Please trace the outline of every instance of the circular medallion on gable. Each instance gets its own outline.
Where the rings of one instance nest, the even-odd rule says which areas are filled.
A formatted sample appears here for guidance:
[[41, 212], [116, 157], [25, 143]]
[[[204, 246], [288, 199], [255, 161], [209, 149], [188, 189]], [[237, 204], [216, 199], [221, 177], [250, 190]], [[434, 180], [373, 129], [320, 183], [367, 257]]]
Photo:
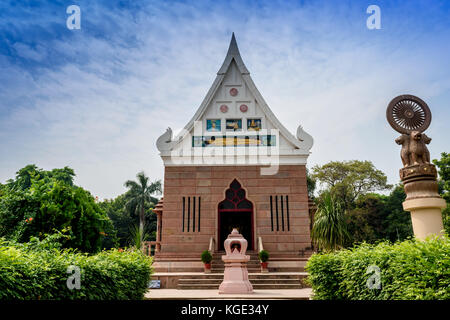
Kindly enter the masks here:
[[240, 107], [240, 111], [244, 113], [248, 111], [248, 106], [244, 104], [243, 103]]
[[226, 113], [228, 110], [228, 106], [226, 105], [222, 105], [220, 106], [220, 110], [222, 113]]
[[238, 90], [235, 88], [231, 88], [233, 89], [229, 89], [231, 90], [229, 91], [231, 96], [236, 96], [238, 94]]

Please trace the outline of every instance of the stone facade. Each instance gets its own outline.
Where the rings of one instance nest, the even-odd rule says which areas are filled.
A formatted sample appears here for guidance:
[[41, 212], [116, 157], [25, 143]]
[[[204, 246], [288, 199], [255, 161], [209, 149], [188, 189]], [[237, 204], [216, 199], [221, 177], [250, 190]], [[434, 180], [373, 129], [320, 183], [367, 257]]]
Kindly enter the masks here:
[[[218, 238], [218, 203], [225, 199], [225, 192], [235, 178], [246, 191], [246, 198], [253, 203], [254, 229], [253, 233], [254, 239], [261, 237], [266, 250], [273, 252], [284, 252], [295, 253], [310, 246], [308, 203], [305, 166], [281, 166], [277, 175], [261, 176], [259, 166], [221, 166], [219, 167], [166, 167], [164, 182], [164, 202], [161, 253], [194, 251], [198, 255], [202, 250], [207, 250], [211, 237]], [[196, 229], [192, 232], [193, 220], [193, 213], [191, 208], [190, 217], [190, 230], [187, 232], [187, 217], [185, 213], [185, 231], [182, 231], [182, 197], [195, 197], [200, 198], [201, 207], [200, 212], [200, 221], [198, 219], [198, 199], [196, 211]], [[281, 223], [281, 196], [288, 197], [289, 205], [289, 232], [287, 222], [287, 209], [284, 200], [283, 208], [284, 232]], [[276, 221], [275, 196], [279, 197], [278, 210], [278, 221], [279, 231], [276, 230]], [[270, 198], [272, 196], [274, 231], [271, 226]], [[200, 222], [200, 230], [198, 232], [198, 222]]]
[[[310, 231], [310, 220], [309, 216], [305, 166], [301, 165], [280, 166], [278, 174], [267, 176], [261, 176], [259, 166], [222, 166], [200, 167], [189, 166], [179, 167], [166, 167], [164, 182], [164, 201], [161, 234], [161, 248], [156, 257], [156, 266], [158, 271], [188, 271], [201, 270], [202, 266], [199, 260], [201, 252], [208, 249], [211, 237], [219, 240], [219, 203], [225, 199], [225, 192], [235, 178], [246, 192], [246, 198], [253, 203], [253, 250], [257, 250], [257, 238], [261, 237], [264, 248], [270, 252], [272, 269], [276, 266], [275, 260], [280, 259], [279, 266], [284, 266], [283, 270], [292, 270], [297, 266], [302, 267], [305, 263], [298, 263], [301, 259], [300, 252], [304, 252], [311, 247]], [[195, 224], [194, 226], [193, 201], [191, 199], [189, 217], [190, 221], [188, 230], [187, 202], [185, 199], [185, 215], [183, 232], [183, 198], [196, 198]], [[278, 231], [276, 218], [277, 214], [275, 196], [278, 201]], [[219, 250], [219, 244], [216, 240], [214, 250]], [[283, 213], [281, 209], [281, 197], [283, 197]], [[272, 198], [272, 216], [271, 211], [271, 196]], [[285, 203], [288, 199], [288, 209]]]

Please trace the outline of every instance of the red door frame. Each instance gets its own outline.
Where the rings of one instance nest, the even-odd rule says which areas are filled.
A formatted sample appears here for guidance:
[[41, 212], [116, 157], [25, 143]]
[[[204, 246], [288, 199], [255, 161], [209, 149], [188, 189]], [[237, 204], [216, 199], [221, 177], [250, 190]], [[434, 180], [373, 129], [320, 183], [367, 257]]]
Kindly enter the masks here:
[[[220, 248], [222, 242], [226, 240], [221, 238], [221, 214], [229, 212], [249, 212], [251, 217], [251, 239], [249, 239], [251, 243], [251, 250], [254, 250], [255, 245], [254, 238], [254, 206], [252, 202], [246, 198], [246, 190], [242, 188], [242, 186], [235, 178], [227, 191], [231, 189], [234, 193], [233, 199], [228, 199], [227, 197], [218, 204], [218, 248]], [[234, 204], [234, 208], [226, 209], [220, 209], [220, 203], [228, 201]], [[251, 208], [238, 208], [238, 204], [245, 201], [247, 201], [251, 204]], [[244, 197], [241, 199], [237, 199], [237, 195], [239, 190], [244, 190]], [[239, 189], [232, 189], [231, 186], [236, 181], [239, 185]]]

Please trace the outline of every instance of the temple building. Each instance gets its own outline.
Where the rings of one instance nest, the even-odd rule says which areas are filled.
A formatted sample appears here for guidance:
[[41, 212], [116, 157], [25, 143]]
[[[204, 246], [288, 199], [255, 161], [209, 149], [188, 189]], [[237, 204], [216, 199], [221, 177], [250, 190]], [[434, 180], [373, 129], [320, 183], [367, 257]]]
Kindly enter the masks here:
[[299, 126], [295, 136], [286, 129], [275, 116], [256, 87], [241, 57], [234, 34], [233, 35], [225, 59], [217, 74], [216, 78], [197, 111], [181, 132], [174, 137], [170, 128], [158, 139], [156, 143], [165, 167], [163, 200], [157, 205], [158, 225], [154, 266], [156, 272], [204, 271], [200, 256], [204, 250], [210, 250], [213, 254], [220, 255], [226, 238], [234, 227], [248, 240], [248, 251], [256, 253], [263, 248], [270, 253], [269, 271], [300, 271], [306, 262], [305, 254], [311, 247], [306, 170], [307, 159], [314, 140]]

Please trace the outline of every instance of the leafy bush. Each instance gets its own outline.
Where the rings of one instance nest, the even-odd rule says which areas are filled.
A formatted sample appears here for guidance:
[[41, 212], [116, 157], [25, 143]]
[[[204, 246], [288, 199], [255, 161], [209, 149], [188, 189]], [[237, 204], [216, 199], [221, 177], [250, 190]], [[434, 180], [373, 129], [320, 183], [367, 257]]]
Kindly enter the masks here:
[[309, 273], [307, 281], [312, 287], [314, 291], [314, 299], [319, 300], [324, 300], [343, 299], [342, 295], [339, 289], [339, 286], [342, 281], [342, 277], [340, 270], [342, 266], [341, 259], [339, 256], [344, 250], [338, 251], [332, 254], [314, 254], [309, 260], [306, 266], [306, 269]]
[[[324, 300], [337, 299], [362, 300], [373, 300], [377, 299], [388, 300], [415, 300], [450, 299], [450, 240], [447, 236], [442, 238], [430, 238], [425, 241], [409, 240], [392, 244], [388, 242], [383, 242], [376, 245], [363, 244], [354, 248], [326, 254], [314, 254], [308, 262], [306, 268], [309, 273], [308, 281], [314, 290], [314, 299]], [[381, 284], [381, 288], [369, 288], [368, 283], [376, 276], [376, 272], [370, 272], [370, 266], [378, 267]]]
[[269, 259], [269, 255], [268, 251], [265, 250], [261, 250], [258, 254], [259, 260], [262, 262], [267, 262]]
[[[146, 291], [152, 270], [151, 266], [152, 260], [138, 251], [122, 251], [114, 249], [93, 255], [78, 252], [72, 249], [61, 249], [58, 239], [62, 235], [53, 235], [40, 242], [36, 237], [26, 244], [12, 243], [0, 238], [0, 300], [9, 299], [48, 299], [52, 300], [69, 299], [103, 300], [118, 299], [142, 299]], [[70, 265], [80, 267], [81, 275], [80, 289], [68, 289], [67, 284], [68, 279], [72, 274], [67, 272]]]
[[212, 257], [211, 253], [207, 250], [206, 250], [202, 252], [201, 257], [201, 261], [206, 264], [208, 264], [212, 261]]

